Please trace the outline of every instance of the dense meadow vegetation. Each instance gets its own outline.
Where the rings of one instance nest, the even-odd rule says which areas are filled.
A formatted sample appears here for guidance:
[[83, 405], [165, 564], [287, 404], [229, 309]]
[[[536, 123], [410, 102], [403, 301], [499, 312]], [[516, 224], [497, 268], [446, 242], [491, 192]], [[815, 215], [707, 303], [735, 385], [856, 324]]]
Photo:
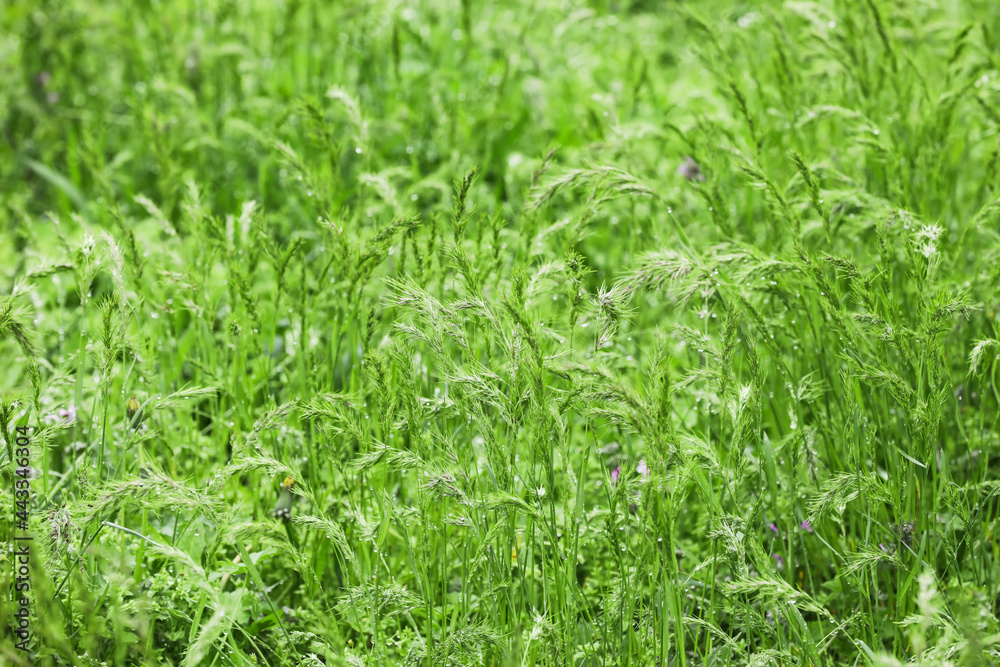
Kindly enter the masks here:
[[[0, 433], [2, 569], [0, 665], [385, 665], [584, 666], [997, 664], [1000, 654], [1000, 435], [1000, 331], [1000, 6], [986, 0], [671, 1], [287, 0], [6, 0], [0, 7]], [[30, 641], [18, 639], [17, 536], [30, 536]]]

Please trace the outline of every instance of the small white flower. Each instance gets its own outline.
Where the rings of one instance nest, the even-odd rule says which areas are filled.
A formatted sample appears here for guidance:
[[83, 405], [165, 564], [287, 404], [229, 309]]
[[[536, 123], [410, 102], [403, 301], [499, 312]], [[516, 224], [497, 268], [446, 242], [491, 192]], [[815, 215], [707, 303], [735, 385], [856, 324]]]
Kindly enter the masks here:
[[925, 239], [933, 242], [938, 239], [943, 230], [939, 225], [934, 224], [930, 225], [922, 225], [920, 230], [916, 234], [918, 238]]

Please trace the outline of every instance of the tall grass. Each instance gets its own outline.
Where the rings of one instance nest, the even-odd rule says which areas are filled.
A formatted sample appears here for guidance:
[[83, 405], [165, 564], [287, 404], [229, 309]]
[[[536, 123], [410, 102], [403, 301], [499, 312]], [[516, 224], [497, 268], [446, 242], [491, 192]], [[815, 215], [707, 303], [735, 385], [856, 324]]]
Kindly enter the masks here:
[[[14, 427], [32, 427], [32, 646], [26, 654], [4, 633], [0, 661], [13, 665], [799, 665], [994, 664], [999, 656], [998, 333], [1000, 12], [986, 1], [657, 3], [290, 2], [112, 3], [13, 1], [0, 8], [0, 194], [4, 296], [0, 302], [5, 391], [0, 400], [4, 507], [14, 507]], [[11, 595], [0, 601], [0, 624], [14, 618]]]

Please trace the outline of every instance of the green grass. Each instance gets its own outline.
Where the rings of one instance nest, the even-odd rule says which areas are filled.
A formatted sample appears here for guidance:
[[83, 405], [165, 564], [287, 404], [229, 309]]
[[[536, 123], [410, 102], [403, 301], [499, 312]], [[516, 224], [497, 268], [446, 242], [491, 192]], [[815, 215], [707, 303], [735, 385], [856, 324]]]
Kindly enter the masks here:
[[[224, 0], [133, 3], [11, 0], [0, 7], [0, 349], [2, 356], [0, 535], [14, 540], [17, 427], [33, 428], [31, 651], [15, 649], [13, 592], [0, 602], [2, 665], [637, 665], [990, 665], [1000, 660], [1000, 464], [998, 367], [1000, 358], [1000, 10], [985, 0], [766, 2], [555, 2]], [[14, 555], [3, 552], [3, 587], [13, 590]]]

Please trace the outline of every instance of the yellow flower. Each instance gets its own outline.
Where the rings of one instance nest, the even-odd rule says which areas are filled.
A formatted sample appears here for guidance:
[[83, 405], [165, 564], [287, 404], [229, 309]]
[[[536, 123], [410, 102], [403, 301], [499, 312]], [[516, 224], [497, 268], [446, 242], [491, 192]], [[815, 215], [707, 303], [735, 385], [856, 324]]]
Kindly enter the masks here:
[[286, 521], [290, 519], [290, 512], [293, 502], [293, 495], [290, 490], [294, 485], [295, 481], [293, 477], [288, 476], [283, 481], [281, 485], [281, 489], [275, 511], [275, 516]]
[[517, 538], [517, 546], [512, 549], [512, 560], [515, 565], [517, 561], [518, 552], [521, 548], [522, 544], [522, 535], [518, 533]]
[[126, 404], [128, 420], [130, 424], [134, 424], [134, 428], [138, 428], [142, 420], [142, 418], [135, 420], [136, 415], [142, 407], [140, 402], [137, 397], [133, 395], [129, 399]]

